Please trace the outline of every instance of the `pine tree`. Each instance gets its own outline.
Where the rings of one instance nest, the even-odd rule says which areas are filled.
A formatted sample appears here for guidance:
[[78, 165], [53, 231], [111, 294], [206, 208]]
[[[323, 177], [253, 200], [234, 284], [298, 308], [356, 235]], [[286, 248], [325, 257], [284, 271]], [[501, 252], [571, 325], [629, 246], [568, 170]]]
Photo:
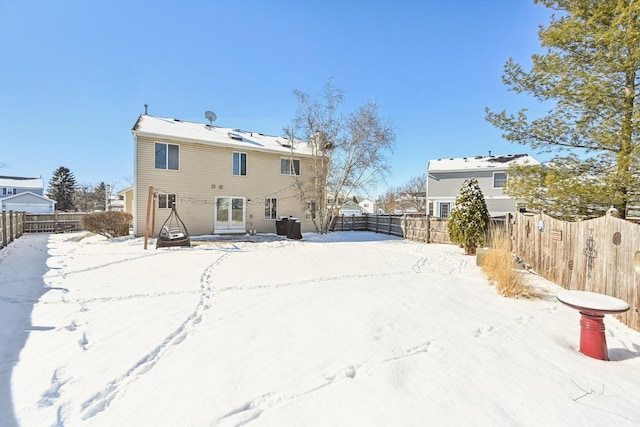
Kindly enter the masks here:
[[60, 211], [71, 211], [75, 210], [74, 195], [76, 184], [75, 178], [68, 168], [61, 166], [54, 173], [52, 177], [49, 181], [49, 186], [47, 194], [48, 197], [56, 201], [56, 209]]
[[484, 198], [483, 194], [476, 179], [473, 178], [465, 180], [456, 199], [448, 220], [448, 228], [450, 240], [463, 246], [467, 255], [474, 255], [477, 246], [483, 246], [489, 223], [489, 215]]
[[[640, 147], [640, 96], [640, 3], [636, 0], [534, 0], [556, 12], [547, 27], [541, 26], [538, 33], [544, 53], [533, 55], [531, 69], [526, 70], [511, 58], [504, 67], [503, 80], [512, 92], [529, 94], [544, 104], [549, 113], [536, 118], [527, 117], [526, 107], [515, 114], [487, 112], [487, 120], [502, 131], [506, 140], [527, 145], [540, 151], [563, 153], [554, 158], [552, 164], [563, 171], [554, 178], [563, 178], [547, 188], [552, 192], [558, 188], [572, 188], [568, 194], [549, 194], [549, 199], [569, 204], [567, 213], [603, 209], [614, 204], [622, 216], [639, 191], [640, 163], [637, 158]], [[581, 159], [580, 169], [570, 172], [574, 159]], [[580, 173], [587, 179], [576, 180], [574, 176]], [[558, 198], [576, 194], [581, 197]], [[574, 156], [564, 156], [565, 151]]]
[[93, 200], [97, 210], [98, 209], [106, 211], [108, 207], [106, 202], [107, 198], [107, 188], [105, 182], [100, 182], [94, 189], [93, 196]]

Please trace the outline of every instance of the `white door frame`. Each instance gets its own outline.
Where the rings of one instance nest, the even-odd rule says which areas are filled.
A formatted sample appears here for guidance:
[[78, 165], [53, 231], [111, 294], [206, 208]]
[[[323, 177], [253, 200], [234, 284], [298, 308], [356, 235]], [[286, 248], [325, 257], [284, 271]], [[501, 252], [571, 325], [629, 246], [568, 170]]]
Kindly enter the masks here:
[[[214, 201], [214, 234], [225, 233], [246, 233], [246, 198], [241, 196], [215, 196]], [[226, 216], [224, 211], [221, 211], [219, 216], [219, 207], [226, 208]], [[241, 213], [237, 211], [239, 207], [241, 209]], [[241, 214], [241, 222], [238, 215]], [[225, 216], [227, 218], [221, 218]]]

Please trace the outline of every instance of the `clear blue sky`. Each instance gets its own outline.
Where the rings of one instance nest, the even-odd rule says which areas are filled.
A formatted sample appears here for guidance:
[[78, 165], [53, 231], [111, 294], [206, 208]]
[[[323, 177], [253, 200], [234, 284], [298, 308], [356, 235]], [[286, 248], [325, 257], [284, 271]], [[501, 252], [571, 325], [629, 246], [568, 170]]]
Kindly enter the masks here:
[[73, 172], [78, 183], [94, 185], [102, 181], [121, 189], [131, 184], [133, 175], [133, 143], [131, 128], [148, 103], [149, 114], [205, 123], [204, 112], [211, 109], [218, 115], [217, 125], [279, 135], [296, 113], [295, 88], [317, 95], [330, 77], [346, 94], [346, 107], [350, 110], [368, 101], [378, 102], [381, 115], [390, 119], [397, 129], [396, 147], [391, 161], [392, 173], [377, 193], [425, 172], [429, 159], [523, 152], [537, 156], [528, 147], [509, 144], [501, 138], [500, 132], [484, 120], [484, 108], [514, 111], [531, 105], [531, 99], [507, 91], [501, 80], [502, 67], [509, 57], [528, 66], [531, 54], [540, 50], [537, 34], [538, 25], [548, 23], [549, 11], [530, 0], [465, 0], [454, 2], [427, 0], [388, 1], [364, 0], [287, 1], [203, 0], [168, 1], [1, 0], [0, 20], [1, 55], [0, 78], [0, 175], [44, 177], [46, 186], [54, 170], [63, 165]]

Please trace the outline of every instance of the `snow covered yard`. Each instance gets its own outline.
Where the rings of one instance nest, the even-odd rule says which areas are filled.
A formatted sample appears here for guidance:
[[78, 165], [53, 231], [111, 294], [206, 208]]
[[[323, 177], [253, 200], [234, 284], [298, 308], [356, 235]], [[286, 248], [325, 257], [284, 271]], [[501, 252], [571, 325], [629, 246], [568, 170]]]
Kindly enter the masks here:
[[25, 235], [0, 252], [0, 426], [240, 426], [260, 426], [591, 425], [640, 425], [640, 335], [608, 315], [606, 321], [610, 362], [597, 361], [579, 353], [579, 314], [555, 300], [560, 288], [533, 275], [527, 277], [543, 294], [532, 300], [504, 299], [489, 285], [472, 258], [455, 246], [421, 244], [365, 232], [342, 232], [325, 236], [305, 235], [303, 241], [277, 240], [256, 243], [227, 241], [181, 248], [143, 250], [143, 239], [126, 238], [110, 241], [98, 236], [82, 238], [85, 234]]

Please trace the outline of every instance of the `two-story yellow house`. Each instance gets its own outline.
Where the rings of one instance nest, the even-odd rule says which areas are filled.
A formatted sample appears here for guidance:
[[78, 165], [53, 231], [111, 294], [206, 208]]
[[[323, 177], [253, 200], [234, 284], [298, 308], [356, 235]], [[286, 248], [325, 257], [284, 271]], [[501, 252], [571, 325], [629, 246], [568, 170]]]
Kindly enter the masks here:
[[260, 233], [275, 233], [277, 218], [293, 216], [300, 220], [302, 233], [315, 230], [309, 212], [305, 212], [305, 202], [297, 198], [296, 179], [303, 179], [309, 174], [312, 154], [305, 143], [292, 144], [288, 139], [258, 133], [142, 114], [132, 129], [134, 140], [134, 169], [133, 201], [134, 235], [144, 235], [148, 219], [147, 208], [151, 186], [155, 198], [155, 231], [169, 215], [173, 203], [191, 235], [246, 233], [252, 229]]

